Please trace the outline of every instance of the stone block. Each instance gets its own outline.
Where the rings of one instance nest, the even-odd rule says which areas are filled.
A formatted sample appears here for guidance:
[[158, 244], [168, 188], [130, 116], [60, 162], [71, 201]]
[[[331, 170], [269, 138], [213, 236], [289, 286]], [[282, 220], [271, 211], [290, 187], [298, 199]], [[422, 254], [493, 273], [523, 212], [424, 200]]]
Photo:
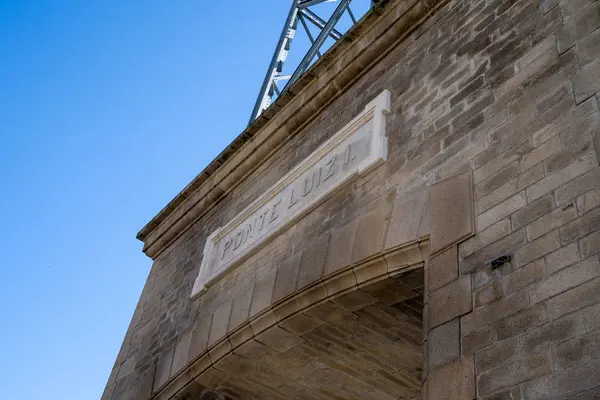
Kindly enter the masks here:
[[[532, 137], [533, 142], [536, 147], [553, 137], [567, 130], [569, 130], [583, 118], [598, 111], [597, 100], [593, 97], [586, 100], [574, 108], [567, 111], [554, 121], [533, 134]], [[579, 134], [575, 132], [567, 136], [571, 138], [579, 138]]]
[[558, 153], [548, 158], [545, 163], [546, 172], [549, 174], [563, 169], [574, 161], [580, 158], [585, 154], [593, 151], [593, 146], [590, 137], [584, 136], [579, 139]]
[[561, 53], [567, 50], [600, 26], [600, 5], [592, 3], [591, 5], [580, 10], [566, 19], [562, 28], [557, 34], [557, 43], [559, 52]]
[[560, 228], [560, 237], [563, 244], [566, 244], [583, 237], [597, 230], [600, 225], [600, 207], [585, 214]]
[[581, 253], [583, 257], [588, 257], [596, 254], [600, 252], [600, 230], [599, 230], [581, 239], [579, 243], [581, 249]]
[[207, 349], [208, 345], [208, 341], [210, 330], [211, 322], [210, 318], [203, 317], [197, 322], [192, 331], [192, 335], [190, 343], [189, 353], [188, 358], [190, 360], [198, 356]]
[[392, 305], [419, 296], [419, 293], [401, 283], [401, 279], [398, 280], [386, 278], [387, 279], [382, 279], [376, 282], [365, 284], [360, 286], [360, 290], [366, 293], [370, 296], [385, 304]]
[[476, 398], [475, 387], [475, 374], [472, 357], [463, 357], [453, 363], [439, 368], [429, 373], [427, 381], [428, 391], [429, 400], [472, 400]]
[[273, 326], [256, 336], [256, 340], [264, 344], [268, 347], [278, 352], [283, 352], [287, 351], [293, 347], [303, 342], [302, 338], [277, 326]]
[[467, 240], [463, 242], [459, 245], [459, 258], [462, 260], [477, 251], [502, 238], [510, 234], [511, 232], [511, 223], [509, 218], [506, 218], [490, 226], [481, 232]]
[[495, 333], [491, 327], [487, 327], [480, 330], [464, 336], [461, 343], [462, 355], [472, 355], [480, 349], [490, 345], [496, 340]]
[[553, 195], [547, 195], [532, 202], [525, 207], [517, 211], [511, 215], [511, 225], [513, 230], [516, 230], [547, 214], [551, 212], [553, 207]]
[[555, 230], [540, 237], [515, 251], [516, 263], [519, 267], [527, 264], [538, 258], [543, 256], [561, 247], [558, 230]]
[[222, 305], [218, 306], [213, 315], [209, 338], [208, 345], [211, 346], [223, 338], [224, 338], [227, 333], [227, 331], [233, 303], [231, 299], [226, 301]]
[[292, 294], [296, 289], [297, 285], [297, 281], [302, 252], [299, 252], [285, 259], [278, 268], [273, 291], [273, 296], [270, 303], [275, 303]]
[[483, 213], [477, 216], [475, 221], [477, 232], [480, 232], [500, 220], [523, 208], [527, 205], [527, 197], [525, 191], [522, 191], [509, 198], [497, 205], [489, 209]]
[[574, 203], [569, 203], [553, 210], [551, 213], [546, 214], [533, 222], [527, 227], [528, 237], [530, 240], [534, 240], [551, 231], [564, 225], [577, 217], [577, 210]]
[[503, 286], [506, 294], [511, 294], [544, 278], [546, 271], [545, 267], [546, 267], [544, 259], [538, 259], [524, 266], [505, 276], [503, 280]]
[[559, 344], [555, 350], [554, 363], [556, 369], [566, 369], [578, 364], [583, 364], [600, 361], [600, 331], [596, 331], [585, 335], [580, 336]]
[[473, 209], [472, 178], [470, 172], [467, 172], [436, 184], [429, 189], [429, 199], [426, 211], [425, 222], [419, 231], [431, 234], [430, 249], [431, 255], [474, 234], [473, 219]]
[[313, 319], [303, 313], [298, 313], [294, 315], [287, 318], [280, 322], [279, 321], [279, 326], [288, 331], [298, 336], [301, 336], [321, 326], [322, 322]]
[[582, 70], [572, 78], [574, 91], [577, 103], [579, 103], [592, 96], [597, 92], [600, 91], [600, 59], [597, 60], [588, 64], [581, 69]]
[[532, 201], [545, 195], [551, 191], [564, 185], [579, 176], [598, 166], [596, 154], [592, 152], [588, 152], [583, 156], [578, 158], [566, 167], [563, 169], [551, 173], [527, 188], [527, 198]]
[[453, 281], [458, 278], [458, 264], [456, 247], [452, 247], [430, 258], [427, 267], [427, 275], [429, 291], [435, 290], [448, 283]]
[[350, 265], [351, 263], [352, 251], [354, 244], [355, 234], [357, 226], [357, 220], [352, 220], [343, 226], [332, 231], [331, 234], [331, 239], [325, 266], [324, 276], [330, 275], [330, 274]]
[[600, 263], [597, 257], [593, 257], [567, 267], [547, 277], [547, 279], [534, 285], [530, 288], [530, 299], [533, 304], [540, 302], [597, 277], [600, 276]]
[[377, 302], [377, 300], [366, 293], [359, 290], [352, 290], [347, 292], [332, 299], [333, 302], [345, 308], [350, 311], [355, 311]]
[[526, 170], [543, 161], [554, 154], [558, 153], [561, 149], [561, 140], [559, 136], [555, 136], [546, 142], [540, 145], [524, 156], [521, 161], [521, 169]]
[[467, 313], [472, 310], [471, 280], [469, 276], [463, 276], [457, 280], [430, 293], [429, 298], [429, 323], [428, 325], [430, 329]]
[[[600, 169], [596, 170], [592, 170], [589, 174], [594, 173], [598, 178], [598, 182], [591, 187], [590, 191], [581, 196], [577, 200], [577, 207], [579, 214], [584, 214], [593, 209], [600, 206]], [[593, 187], [597, 187], [597, 189], [592, 189]]]
[[252, 317], [264, 310], [271, 304], [276, 277], [276, 271], [273, 270], [260, 277], [258, 277], [255, 283], [249, 316]]
[[577, 44], [577, 49], [580, 61], [582, 65], [585, 65], [596, 60], [600, 57], [600, 30], [596, 30], [584, 38], [580, 40]]
[[311, 307], [303, 312], [310, 317], [314, 319], [323, 323], [335, 323], [340, 322], [346, 320], [351, 320], [356, 318], [356, 316], [344, 308], [330, 301], [326, 301], [315, 306]]
[[600, 304], [596, 304], [586, 308], [582, 311], [583, 313], [585, 325], [587, 331], [594, 331], [600, 329]]
[[589, 306], [600, 302], [600, 279], [594, 279], [594, 280], [584, 283], [572, 289], [566, 291], [548, 300], [548, 307], [551, 319], [555, 319], [566, 314]]
[[394, 204], [390, 222], [385, 243], [385, 248], [388, 249], [417, 239], [422, 215], [427, 203], [427, 190], [422, 190], [417, 192], [397, 199]]
[[520, 176], [504, 185], [488, 195], [480, 199], [476, 200], [476, 214], [479, 215], [526, 188], [527, 187], [543, 178], [545, 173], [543, 164], [539, 164], [522, 173]]
[[526, 288], [513, 294], [502, 298], [494, 302], [488, 304], [484, 307], [477, 309], [464, 317], [462, 326], [464, 334], [467, 335], [501, 319], [505, 318], [529, 307], [529, 298]]
[[[134, 372], [135, 368], [136, 362], [137, 361], [135, 356], [132, 356], [128, 358], [121, 364], [116, 380], [118, 381], [126, 377], [133, 372]], [[169, 367], [170, 369], [170, 365], [169, 363]]]
[[598, 376], [600, 376], [600, 363], [595, 362], [591, 363], [584, 363], [568, 369], [560, 370], [548, 375], [537, 378], [523, 384], [522, 389], [524, 394], [528, 400], [547, 400], [550, 392], [554, 398], [562, 400], [571, 400], [575, 399], [580, 400], [586, 400], [595, 398], [593, 397], [587, 397], [589, 393], [582, 397], [577, 398], [576, 392], [577, 394], [598, 386]]
[[475, 356], [475, 368], [478, 375], [480, 375], [484, 372], [500, 365], [512, 359], [517, 354], [519, 345], [519, 340], [514, 337], [497, 342], [492, 345], [478, 351]]
[[520, 229], [474, 253], [458, 263], [461, 274], [469, 273], [481, 268], [489, 268], [491, 261], [503, 255], [512, 255], [515, 250], [527, 243], [527, 237], [525, 229]]
[[436, 368], [455, 360], [460, 356], [460, 327], [459, 320], [458, 318], [439, 326], [433, 329], [429, 332], [427, 341], [428, 351], [428, 371], [432, 371]]
[[326, 255], [327, 255], [330, 239], [330, 234], [324, 234], [318, 238], [309, 245], [304, 248], [302, 255], [298, 277], [297, 289], [300, 289], [316, 281], [322, 277]]
[[492, 325], [493, 329], [497, 336], [498, 340], [502, 340], [519, 335], [523, 332], [534, 328], [549, 321], [547, 306], [543, 303], [539, 303], [498, 321]]
[[191, 343], [192, 335], [192, 331], [182, 334], [180, 338], [175, 347], [172, 364], [171, 371], [171, 376], [178, 372], [182, 369], [188, 364], [189, 358], [189, 352]]
[[587, 137], [594, 138], [600, 129], [600, 112], [595, 112], [585, 117], [574, 125], [563, 131], [559, 135], [561, 143], [565, 146], [569, 146], [579, 140], [582, 140]]
[[580, 260], [579, 249], [576, 242], [569, 245], [561, 248], [552, 253], [548, 254], [545, 259], [546, 259], [546, 270], [548, 274], [552, 274], [560, 270], [565, 267], [570, 265]]
[[167, 382], [171, 375], [171, 369], [173, 358], [174, 352], [174, 348], [171, 348], [159, 357], [156, 369], [156, 374], [154, 380], [153, 393]]
[[542, 350], [551, 348], [567, 340], [581, 335], [585, 333], [585, 329], [581, 313], [575, 313], [555, 321], [530, 330], [523, 335], [521, 342], [522, 351], [526, 354], [531, 354], [536, 353]]
[[[520, 171], [519, 162], [516, 160], [500, 170], [496, 169], [490, 171], [491, 175], [485, 181], [478, 183], [474, 190], [475, 198], [481, 198], [502, 186], [519, 175]], [[493, 164], [494, 160], [479, 169], [486, 168], [488, 164]], [[495, 166], [494, 164], [490, 168]]]
[[247, 286], [237, 293], [234, 298], [228, 331], [231, 331], [237, 328], [248, 319], [250, 309], [252, 302], [252, 298], [254, 291], [254, 284], [252, 284]]
[[552, 361], [550, 352], [548, 351], [530, 356], [526, 358], [520, 358], [508, 362], [479, 375], [477, 382], [477, 391], [479, 395], [484, 396], [519, 384], [526, 381], [548, 374], [552, 372]]
[[358, 226], [356, 232], [352, 252], [352, 263], [356, 263], [382, 251], [386, 232], [390, 216], [387, 207], [374, 211], [360, 217], [357, 222]]
[[481, 307], [490, 302], [497, 300], [502, 297], [504, 293], [502, 283], [499, 281], [495, 281], [491, 283], [478, 289], [474, 293], [474, 307], [477, 308]]

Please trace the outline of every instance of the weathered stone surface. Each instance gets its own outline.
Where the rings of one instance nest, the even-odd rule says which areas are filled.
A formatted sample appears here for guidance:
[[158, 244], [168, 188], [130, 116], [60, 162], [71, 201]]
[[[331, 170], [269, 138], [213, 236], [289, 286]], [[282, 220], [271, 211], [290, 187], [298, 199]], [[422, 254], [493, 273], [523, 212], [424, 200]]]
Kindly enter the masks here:
[[446, 284], [453, 281], [458, 278], [458, 264], [456, 247], [452, 247], [437, 255], [430, 258], [428, 265], [427, 267], [428, 284], [429, 291], [433, 291]]
[[443, 249], [468, 237], [473, 233], [473, 212], [472, 179], [470, 173], [464, 173], [439, 183], [430, 188], [429, 197], [426, 213], [425, 226], [421, 228], [422, 232], [432, 233], [430, 248], [432, 254]]
[[507, 218], [498, 222], [487, 228], [483, 231], [478, 233], [477, 235], [461, 243], [459, 247], [460, 260], [464, 259], [477, 251], [502, 238], [509, 234], [512, 232], [510, 219]]
[[227, 332], [230, 317], [233, 303], [232, 300], [228, 300], [218, 307], [215, 311], [213, 315], [208, 345], [211, 346], [212, 345], [224, 337]]
[[576, 242], [569, 245], [561, 248], [550, 254], [546, 256], [546, 270], [548, 274], [552, 274], [560, 270], [565, 267], [574, 263], [580, 260], [579, 250]]
[[249, 285], [240, 291], [234, 298], [230, 320], [228, 330], [231, 331], [238, 327], [247, 320], [249, 315], [250, 309], [252, 302], [252, 298], [254, 291], [254, 284]]
[[593, 95], [600, 90], [600, 60], [597, 60], [584, 66], [580, 72], [573, 77], [573, 86], [577, 102], [581, 102]]
[[428, 326], [432, 328], [467, 313], [472, 310], [471, 282], [470, 277], [464, 276], [453, 282], [430, 293], [429, 298], [429, 322]]
[[448, 363], [458, 358], [460, 354], [460, 328], [459, 319], [457, 318], [443, 325], [437, 327], [430, 331], [428, 335], [428, 370], [431, 371], [440, 366]]
[[423, 213], [427, 203], [427, 191], [422, 190], [405, 197], [399, 198], [395, 201], [386, 239], [385, 248], [390, 248], [417, 239], [418, 237], [419, 228]]
[[284, 261], [278, 268], [273, 292], [272, 303], [275, 303], [286, 297], [294, 292], [296, 288], [302, 252], [298, 252]]
[[257, 279], [254, 290], [250, 312], [250, 316], [254, 316], [268, 307], [271, 303], [271, 298], [272, 300], [276, 276], [276, 271], [272, 271]]
[[554, 230], [520, 248], [514, 253], [517, 261], [517, 265], [522, 266], [529, 263], [534, 260], [561, 247], [558, 230]]
[[444, 366], [430, 373], [427, 380], [428, 386], [428, 395], [430, 399], [450, 400], [461, 399], [475, 399], [475, 375], [472, 357], [463, 357], [455, 362]]
[[172, 375], [178, 372], [187, 365], [192, 336], [192, 332], [191, 331], [182, 335], [175, 347], [171, 369], [171, 375]]
[[352, 253], [352, 262], [357, 262], [377, 253], [383, 250], [383, 248], [389, 217], [388, 210], [384, 208], [365, 215], [359, 218], [357, 222], [357, 228], [354, 241]]
[[483, 230], [498, 221], [525, 207], [527, 203], [527, 197], [525, 191], [522, 191], [504, 201], [476, 217], [476, 228], [478, 232]]
[[[581, 365], [574, 368], [562, 370], [527, 382], [523, 386], [523, 392], [528, 399], [537, 400], [547, 399], [548, 393], [552, 393], [557, 398], [563, 400], [576, 398], [576, 393], [585, 391], [598, 386], [597, 378], [600, 373], [600, 363], [590, 363]], [[586, 397], [590, 394], [588, 393], [581, 398], [586, 399], [594, 397]]]
[[511, 223], [512, 229], [516, 230], [526, 225], [544, 215], [548, 213], [552, 210], [553, 202], [552, 196], [545, 196], [529, 204], [525, 207], [519, 210], [511, 215]]
[[172, 363], [173, 359], [174, 351], [175, 350], [171, 349], [161, 355], [157, 364], [156, 374], [154, 382], [154, 391], [160, 387], [166, 383], [170, 376]]
[[527, 237], [525, 229], [520, 229], [482, 249], [474, 253], [460, 262], [459, 267], [462, 274], [469, 273], [479, 268], [487, 267], [491, 261], [502, 255], [511, 255], [513, 251], [527, 243]]
[[565, 244], [594, 232], [600, 225], [600, 207], [585, 214], [560, 228], [560, 237], [563, 244]]
[[499, 281], [495, 281], [481, 288], [477, 289], [474, 293], [474, 307], [477, 308], [481, 307], [489, 302], [497, 300], [502, 297], [504, 293], [502, 283]]
[[530, 299], [533, 304], [539, 302], [594, 278], [600, 276], [600, 263], [597, 257], [593, 257], [567, 267], [547, 277], [547, 279], [532, 286], [530, 290]]
[[543, 352], [529, 357], [508, 362], [486, 372], [480, 375], [477, 381], [477, 392], [484, 396], [534, 378], [542, 376], [552, 372], [552, 364], [550, 352]]
[[482, 328], [487, 325], [516, 313], [530, 306], [527, 290], [525, 289], [510, 295], [502, 298], [494, 302], [488, 304], [486, 307], [477, 309], [471, 313], [463, 317], [462, 324], [464, 334], [469, 334]]
[[506, 294], [510, 294], [530, 285], [544, 278], [546, 274], [546, 264], [543, 259], [538, 259], [518, 269], [504, 277], [503, 282], [504, 291]]
[[303, 249], [298, 278], [297, 288], [300, 289], [320, 279], [323, 273], [325, 260], [330, 242], [329, 233], [320, 237], [308, 246]]
[[548, 305], [551, 319], [554, 319], [568, 313], [594, 304], [600, 302], [600, 279], [595, 279], [560, 294], [548, 300]]
[[551, 231], [563, 225], [577, 217], [577, 211], [574, 203], [566, 204], [560, 207], [532, 222], [527, 228], [528, 237], [530, 240], [534, 240]]
[[548, 312], [545, 303], [539, 303], [522, 311], [505, 318], [493, 324], [493, 329], [497, 335], [498, 340], [503, 340], [518, 335], [527, 330], [532, 329], [548, 321]]
[[331, 241], [332, 245], [329, 248], [328, 254], [326, 258], [326, 263], [324, 275], [328, 275], [340, 269], [350, 265], [357, 224], [356, 220], [354, 220], [337, 229], [332, 231], [331, 236]]

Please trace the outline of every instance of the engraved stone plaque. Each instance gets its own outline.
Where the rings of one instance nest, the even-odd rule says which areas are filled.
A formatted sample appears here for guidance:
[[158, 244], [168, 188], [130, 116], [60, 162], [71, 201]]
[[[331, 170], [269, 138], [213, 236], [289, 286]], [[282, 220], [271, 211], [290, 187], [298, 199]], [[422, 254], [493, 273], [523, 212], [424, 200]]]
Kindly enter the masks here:
[[385, 116], [389, 110], [390, 94], [386, 89], [367, 105], [361, 113], [294, 168], [245, 209], [224, 226], [212, 233], [207, 240], [199, 273], [194, 285], [192, 296], [200, 294], [211, 284], [275, 235], [303, 216], [322, 201], [337, 188], [385, 160], [387, 156], [387, 139], [385, 135]]

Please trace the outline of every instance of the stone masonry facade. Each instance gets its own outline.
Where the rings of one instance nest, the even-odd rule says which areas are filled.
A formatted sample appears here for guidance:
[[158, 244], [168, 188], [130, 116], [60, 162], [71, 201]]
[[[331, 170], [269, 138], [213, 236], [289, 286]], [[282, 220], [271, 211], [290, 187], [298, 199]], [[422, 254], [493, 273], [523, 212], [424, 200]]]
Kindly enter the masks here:
[[[600, 397], [600, 0], [383, 0], [211, 164], [138, 235], [154, 262], [101, 400], [266, 398], [270, 399], [387, 399], [586, 400]], [[235, 216], [352, 119], [383, 90], [391, 92], [391, 107], [386, 119], [388, 160], [343, 186], [293, 225], [250, 255], [198, 297], [190, 298], [208, 236]], [[507, 255], [511, 260], [494, 268], [490, 262]]]

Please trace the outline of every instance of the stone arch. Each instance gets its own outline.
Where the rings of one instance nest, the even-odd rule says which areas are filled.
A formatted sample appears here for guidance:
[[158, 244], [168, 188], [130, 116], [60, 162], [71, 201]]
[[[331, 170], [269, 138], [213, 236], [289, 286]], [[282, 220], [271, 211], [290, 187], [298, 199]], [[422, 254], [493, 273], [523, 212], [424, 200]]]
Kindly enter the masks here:
[[[427, 339], [430, 329], [440, 326], [471, 310], [471, 294], [469, 277], [459, 278], [456, 244], [473, 234], [473, 206], [471, 172], [467, 171], [420, 191], [406, 195], [396, 195], [392, 206], [385, 216], [387, 223], [384, 236], [375, 239], [368, 235], [368, 220], [358, 221], [366, 240], [361, 244], [361, 259], [327, 271], [321, 279], [292, 293], [285, 293], [232, 331], [224, 335], [156, 391], [152, 399], [192, 399], [202, 390], [216, 389], [218, 393], [235, 398], [253, 398], [242, 375], [249, 370], [248, 361], [270, 356], [269, 351], [284, 353], [303, 341], [316, 339], [310, 337], [312, 331], [326, 324], [334, 324], [325, 329], [340, 330], [336, 323], [344, 319], [335, 317], [336, 313], [368, 313], [365, 307], [379, 307], [380, 311], [391, 313], [384, 307], [409, 307], [402, 302], [421, 297], [421, 328], [422, 345], [398, 349], [397, 357], [406, 357], [406, 362], [418, 363], [413, 356], [416, 350], [426, 353], [422, 358], [423, 382], [427, 383], [427, 365], [438, 366], [452, 357], [436, 351], [429, 356]], [[416, 398], [417, 392], [409, 390], [416, 381], [405, 382], [408, 398]], [[411, 318], [409, 309], [405, 309], [392, 324]], [[276, 391], [270, 392], [267, 385], [261, 389], [272, 398], [284, 398]], [[322, 398], [311, 392], [300, 398]], [[290, 380], [289, 392], [298, 391]], [[414, 336], [404, 331], [410, 341]], [[387, 380], [395, 382], [392, 373]], [[414, 312], [419, 313], [418, 307], [412, 307]], [[275, 358], [271, 365], [278, 365]]]

